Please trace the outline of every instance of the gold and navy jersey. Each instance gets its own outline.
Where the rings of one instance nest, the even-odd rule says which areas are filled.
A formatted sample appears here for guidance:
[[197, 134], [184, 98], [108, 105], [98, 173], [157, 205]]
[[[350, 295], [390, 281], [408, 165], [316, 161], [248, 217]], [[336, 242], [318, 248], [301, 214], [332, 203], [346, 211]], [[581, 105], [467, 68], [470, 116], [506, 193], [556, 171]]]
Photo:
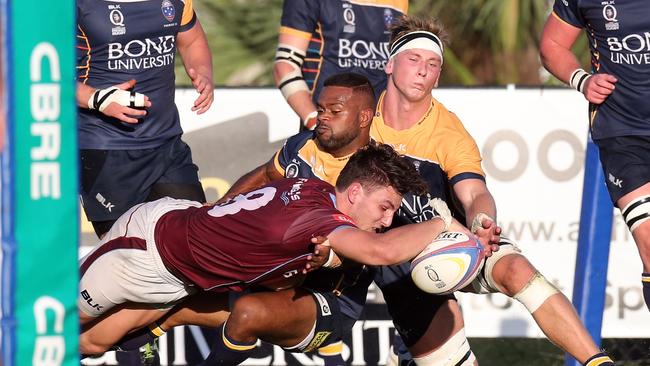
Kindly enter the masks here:
[[[396, 130], [386, 125], [382, 115], [383, 97], [382, 93], [377, 108], [377, 112], [372, 122], [370, 134], [374, 141], [391, 145], [397, 152], [410, 160], [420, 175], [428, 183], [429, 196], [443, 198], [454, 212], [453, 198], [451, 187], [456, 183], [465, 179], [485, 179], [485, 175], [481, 167], [481, 158], [479, 150], [471, 135], [467, 132], [459, 119], [436, 100], [432, 98], [432, 104], [425, 116], [411, 128], [403, 130]], [[427, 204], [429, 198], [410, 195], [406, 195], [403, 199], [398, 215], [400, 219], [405, 219], [407, 223], [418, 222], [430, 219], [434, 216], [433, 210]], [[460, 208], [456, 207], [455, 214], [460, 221], [464, 222]]]
[[553, 15], [562, 21], [576, 27], [585, 28], [590, 45], [592, 68], [593, 72], [611, 74], [618, 79], [615, 90], [601, 105], [590, 105], [590, 116], [592, 136], [594, 140], [611, 137], [635, 135], [650, 135], [650, 60], [650, 3], [646, 0], [556, 0], [553, 9]]
[[77, 0], [77, 80], [95, 88], [106, 88], [132, 79], [136, 79], [135, 91], [147, 95], [153, 104], [138, 124], [123, 123], [99, 112], [81, 108], [79, 112], [79, 147], [83, 149], [144, 149], [156, 147], [182, 133], [177, 109], [174, 103], [175, 85], [174, 64], [177, 34], [193, 27], [196, 21], [191, 0]]
[[328, 76], [344, 72], [355, 72], [366, 76], [372, 82], [376, 97], [386, 87], [386, 78], [384, 67], [388, 59], [389, 28], [396, 19], [408, 11], [408, 0], [284, 0], [280, 33], [293, 35], [310, 40], [302, 71], [305, 79], [312, 92], [313, 101], [317, 100], [324, 81]]
[[316, 143], [313, 131], [306, 131], [295, 135], [288, 139], [280, 150], [275, 154], [274, 161], [275, 167], [277, 171], [287, 178], [316, 178], [327, 182], [334, 186], [340, 172], [348, 161], [350, 156], [346, 156], [341, 158], [337, 158], [326, 152], [319, 149]]

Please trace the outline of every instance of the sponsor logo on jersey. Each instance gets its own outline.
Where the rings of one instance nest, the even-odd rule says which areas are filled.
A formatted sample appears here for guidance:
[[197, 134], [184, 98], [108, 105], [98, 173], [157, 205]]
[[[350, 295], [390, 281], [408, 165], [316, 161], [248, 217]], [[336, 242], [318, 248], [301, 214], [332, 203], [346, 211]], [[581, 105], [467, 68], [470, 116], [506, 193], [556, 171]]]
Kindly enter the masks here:
[[286, 167], [285, 172], [285, 177], [288, 178], [294, 178], [298, 177], [299, 169], [298, 164], [292, 162]]
[[383, 33], [390, 33], [389, 29], [392, 25], [394, 21], [394, 15], [391, 9], [386, 8], [384, 11], [383, 17], [384, 23], [386, 29]]
[[337, 221], [339, 221], [349, 223], [356, 226], [355, 222], [349, 217], [345, 215], [341, 214], [336, 214], [332, 217]]
[[94, 302], [94, 301], [90, 295], [87, 290], [83, 289], [80, 293], [82, 297], [86, 302], [87, 304], [98, 311], [102, 311], [103, 307], [103, 306], [100, 305]]
[[355, 33], [356, 27], [356, 16], [354, 12], [353, 7], [350, 3], [344, 1], [342, 5], [343, 9], [343, 19], [345, 23], [343, 27], [343, 33]]
[[121, 5], [109, 5], [108, 8], [110, 10], [109, 15], [109, 20], [114, 26], [111, 30], [111, 34], [114, 36], [118, 35], [122, 35], [126, 33], [126, 28], [124, 22], [124, 17], [123, 13], [119, 10]]
[[108, 70], [142, 70], [173, 65], [175, 49], [175, 37], [171, 35], [152, 38], [138, 39], [130, 40], [128, 43], [114, 42], [108, 44]]
[[373, 70], [383, 70], [387, 62], [389, 51], [388, 46], [388, 42], [376, 42], [361, 40], [339, 39], [338, 65], [343, 68], [358, 67]]
[[605, 24], [606, 30], [619, 30], [619, 24], [617, 19], [617, 10], [614, 6], [612, 1], [611, 3], [604, 6], [602, 11], [604, 19], [608, 21]]
[[631, 33], [623, 37], [607, 37], [606, 42], [611, 53], [610, 58], [612, 62], [620, 64], [635, 65], [650, 65], [650, 32]]
[[167, 0], [163, 0], [161, 6], [162, 13], [165, 18], [168, 22], [172, 22], [174, 20], [175, 14], [175, 9], [171, 1]]

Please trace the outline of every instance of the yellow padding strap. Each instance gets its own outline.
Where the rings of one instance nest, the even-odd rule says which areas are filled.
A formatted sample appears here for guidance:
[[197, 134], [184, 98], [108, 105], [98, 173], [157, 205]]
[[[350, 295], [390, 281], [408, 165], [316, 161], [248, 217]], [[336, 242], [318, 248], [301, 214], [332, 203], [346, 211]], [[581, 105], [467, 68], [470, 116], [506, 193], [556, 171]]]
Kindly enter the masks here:
[[166, 332], [155, 323], [153, 323], [148, 326], [150, 332], [156, 337], [161, 337]]

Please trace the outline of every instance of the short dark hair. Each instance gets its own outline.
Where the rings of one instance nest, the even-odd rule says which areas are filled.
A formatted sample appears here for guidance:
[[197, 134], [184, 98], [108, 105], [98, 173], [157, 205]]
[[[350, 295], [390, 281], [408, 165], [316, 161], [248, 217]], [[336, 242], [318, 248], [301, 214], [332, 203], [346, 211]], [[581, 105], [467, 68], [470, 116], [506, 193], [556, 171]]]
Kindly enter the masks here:
[[371, 83], [367, 77], [360, 74], [349, 72], [335, 74], [327, 78], [324, 82], [324, 87], [335, 86], [351, 88], [356, 93], [367, 96], [372, 100], [374, 105], [375, 98], [374, 91]]
[[390, 145], [370, 143], [353, 154], [341, 172], [336, 183], [336, 188], [341, 191], [344, 190], [354, 182], [358, 182], [363, 186], [371, 189], [376, 188], [390, 186], [402, 195], [410, 192], [419, 195], [423, 195], [427, 193], [427, 185], [417, 172], [413, 164], [404, 157], [400, 156]]

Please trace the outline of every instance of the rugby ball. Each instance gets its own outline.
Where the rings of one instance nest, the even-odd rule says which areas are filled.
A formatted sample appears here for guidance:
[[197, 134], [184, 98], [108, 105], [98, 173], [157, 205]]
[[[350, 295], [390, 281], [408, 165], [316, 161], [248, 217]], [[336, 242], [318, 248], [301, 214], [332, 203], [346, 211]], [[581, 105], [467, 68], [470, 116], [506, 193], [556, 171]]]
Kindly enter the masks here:
[[411, 261], [411, 276], [417, 287], [428, 293], [443, 295], [448, 294], [463, 288], [476, 278], [484, 262], [484, 250], [477, 237], [458, 232], [443, 232], [434, 240], [416, 257]]

